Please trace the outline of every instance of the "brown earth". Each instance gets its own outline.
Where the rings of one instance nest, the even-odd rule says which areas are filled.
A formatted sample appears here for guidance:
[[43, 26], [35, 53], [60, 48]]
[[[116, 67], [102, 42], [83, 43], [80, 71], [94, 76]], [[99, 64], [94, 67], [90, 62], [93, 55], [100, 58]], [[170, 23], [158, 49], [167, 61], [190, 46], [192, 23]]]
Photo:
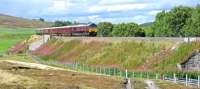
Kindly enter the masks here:
[[[7, 62], [3, 61], [5, 62], [0, 62], [0, 70], [7, 73], [7, 74], [12, 75], [10, 78], [15, 80], [13, 80], [6, 83], [1, 83], [0, 81], [0, 89], [122, 89], [123, 83], [122, 84], [123, 80], [122, 78], [111, 77], [98, 75], [91, 75], [74, 72], [57, 70], [44, 70], [36, 68], [33, 68], [25, 66]], [[135, 82], [137, 85], [135, 89], [144, 89], [145, 85], [142, 81], [135, 81]], [[16, 80], [18, 78], [11, 78], [15, 76], [15, 77], [19, 77], [21, 79]], [[2, 76], [0, 73], [0, 80]], [[21, 83], [16, 83], [16, 82], [20, 82]]]
[[162, 51], [155, 54], [150, 58], [143, 63], [143, 64], [136, 68], [136, 70], [141, 71], [152, 71], [150, 70], [154, 68], [151, 67], [155, 64], [158, 64], [160, 62], [164, 59], [171, 54], [171, 50], [169, 49], [165, 50], [162, 50]]

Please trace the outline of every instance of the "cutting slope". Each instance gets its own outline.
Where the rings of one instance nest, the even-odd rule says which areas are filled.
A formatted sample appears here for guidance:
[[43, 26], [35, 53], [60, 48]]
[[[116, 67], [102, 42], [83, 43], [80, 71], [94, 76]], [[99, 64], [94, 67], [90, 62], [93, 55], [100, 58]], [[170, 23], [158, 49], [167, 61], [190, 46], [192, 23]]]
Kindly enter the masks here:
[[64, 63], [70, 63], [79, 62], [91, 65], [98, 65], [112, 67], [124, 68], [133, 69], [138, 67], [138, 66], [143, 64], [145, 60], [152, 58], [155, 55], [164, 50], [170, 49], [172, 46], [174, 42], [156, 41], [143, 41], [129, 40], [113, 41], [107, 42], [109, 41], [91, 40], [72, 40], [64, 42], [65, 41], [53, 39], [48, 42], [35, 51], [33, 53], [40, 56], [46, 60], [56, 60], [60, 61]]

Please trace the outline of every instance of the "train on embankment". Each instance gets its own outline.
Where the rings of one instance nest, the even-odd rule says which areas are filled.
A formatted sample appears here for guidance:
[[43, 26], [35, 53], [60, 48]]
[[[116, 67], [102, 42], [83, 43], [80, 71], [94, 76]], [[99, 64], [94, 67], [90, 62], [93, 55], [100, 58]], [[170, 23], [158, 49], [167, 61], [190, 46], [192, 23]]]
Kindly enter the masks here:
[[97, 35], [97, 25], [93, 23], [89, 24], [83, 24], [75, 25], [67, 26], [57, 27], [41, 28], [36, 31], [36, 34], [39, 35], [43, 35], [58, 36], [87, 36], [92, 37]]

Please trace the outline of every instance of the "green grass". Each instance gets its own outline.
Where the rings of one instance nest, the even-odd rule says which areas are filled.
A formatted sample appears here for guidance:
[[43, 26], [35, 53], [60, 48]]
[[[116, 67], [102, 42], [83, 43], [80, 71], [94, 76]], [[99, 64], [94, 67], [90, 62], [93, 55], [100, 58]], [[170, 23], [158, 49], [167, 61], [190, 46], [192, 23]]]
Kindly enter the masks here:
[[122, 68], [132, 68], [141, 65], [143, 62], [144, 61], [150, 57], [150, 56], [159, 51], [163, 48], [164, 45], [158, 44], [155, 45], [153, 42], [141, 42], [129, 41], [126, 41], [117, 43], [104, 44], [100, 50], [99, 51], [92, 48], [90, 49], [88, 46], [88, 50], [86, 47], [86, 51], [82, 52], [76, 59], [87, 64], [99, 64], [103, 65], [105, 64], [109, 65], [113, 65], [113, 64], [121, 67]]
[[29, 37], [31, 37], [29, 36], [35, 33], [35, 32], [33, 28], [21, 28], [17, 27], [15, 28], [11, 27], [13, 28], [5, 27], [1, 27], [0, 25], [0, 53], [4, 53], [5, 52], [11, 47], [17, 43], [22, 41], [28, 38]]
[[181, 63], [186, 60], [188, 56], [189, 56], [195, 51], [200, 49], [200, 42], [194, 42], [190, 43], [185, 43], [181, 44], [177, 50], [173, 51], [173, 53], [166, 58], [160, 63], [153, 65], [155, 70], [160, 71], [177, 71], [176, 65], [178, 64], [176, 63]]
[[[91, 65], [101, 65], [112, 66], [122, 68], [134, 68], [138, 66], [143, 64], [145, 60], [149, 59], [152, 55], [164, 49], [165, 49], [169, 48], [172, 44], [171, 42], [167, 42], [159, 41], [161, 42], [155, 41], [156, 42], [146, 41], [129, 41], [111, 42], [109, 43], [105, 42], [91, 41], [93, 42], [85, 43], [77, 40], [73, 40], [68, 42], [63, 42], [59, 40], [52, 40], [45, 44], [43, 48], [39, 49], [40, 51], [36, 53], [46, 60], [59, 60], [71, 62], [78, 62]], [[48, 55], [40, 55], [40, 53], [44, 53], [42, 52], [50, 52], [46, 54]]]
[[0, 49], [0, 53], [3, 53], [4, 52], [9, 48], [16, 43], [20, 41], [21, 40], [15, 40], [17, 39], [13, 40], [12, 40], [2, 39], [4, 40], [0, 40], [0, 46], [1, 44]]

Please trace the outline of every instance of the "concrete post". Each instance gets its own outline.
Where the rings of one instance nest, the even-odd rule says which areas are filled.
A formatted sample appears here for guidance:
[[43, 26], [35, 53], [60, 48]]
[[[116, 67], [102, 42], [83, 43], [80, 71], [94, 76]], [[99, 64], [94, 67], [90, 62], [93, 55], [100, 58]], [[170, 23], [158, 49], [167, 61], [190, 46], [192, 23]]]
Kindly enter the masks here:
[[114, 75], [113, 73], [114, 77], [116, 74], [115, 67], [114, 69]]
[[188, 86], [188, 75], [186, 73], [186, 84], [184, 85]]
[[103, 68], [99, 67], [100, 71], [100, 74], [102, 74], [102, 70], [101, 69]]
[[174, 83], [176, 83], [176, 74], [174, 72]]
[[120, 72], [120, 77], [124, 77], [122, 75], [121, 69]]
[[158, 80], [158, 74], [156, 74], [156, 80]]
[[162, 80], [165, 80], [165, 75], [163, 73]]
[[126, 78], [128, 78], [128, 72], [126, 68]]
[[85, 68], [84, 67], [85, 65], [83, 63], [82, 68], [83, 72], [85, 72]]
[[104, 68], [104, 74], [106, 74], [107, 76], [106, 68]]
[[109, 75], [111, 75], [111, 72], [109, 67]]
[[198, 88], [200, 88], [200, 76], [198, 76]]

